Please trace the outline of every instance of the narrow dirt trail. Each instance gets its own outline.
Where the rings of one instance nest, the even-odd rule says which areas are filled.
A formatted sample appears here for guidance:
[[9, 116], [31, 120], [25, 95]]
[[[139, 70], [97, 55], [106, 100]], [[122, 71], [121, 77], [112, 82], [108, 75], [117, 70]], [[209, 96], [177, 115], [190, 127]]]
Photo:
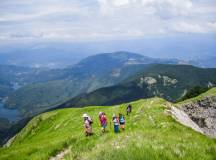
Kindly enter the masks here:
[[70, 149], [68, 148], [60, 152], [54, 157], [49, 158], [49, 160], [63, 160], [65, 155], [69, 153], [70, 151]]

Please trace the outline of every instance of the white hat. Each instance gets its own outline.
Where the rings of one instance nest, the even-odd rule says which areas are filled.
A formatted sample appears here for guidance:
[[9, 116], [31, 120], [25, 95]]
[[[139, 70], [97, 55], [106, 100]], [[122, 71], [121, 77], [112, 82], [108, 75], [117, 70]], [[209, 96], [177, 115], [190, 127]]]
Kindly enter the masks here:
[[104, 112], [99, 112], [99, 115], [102, 115], [103, 113]]
[[89, 117], [85, 112], [82, 117], [84, 118]]

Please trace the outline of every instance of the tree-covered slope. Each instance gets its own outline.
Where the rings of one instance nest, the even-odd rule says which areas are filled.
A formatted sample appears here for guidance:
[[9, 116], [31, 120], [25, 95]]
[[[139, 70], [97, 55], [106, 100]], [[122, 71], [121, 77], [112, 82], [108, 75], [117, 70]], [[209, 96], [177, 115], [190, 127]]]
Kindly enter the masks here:
[[[32, 82], [17, 90], [9, 95], [6, 103], [6, 107], [11, 108], [18, 108], [21, 112], [22, 115], [27, 116], [41, 112], [53, 106], [66, 101], [71, 98], [83, 93], [88, 93], [102, 87], [105, 87], [117, 84], [123, 80], [138, 72], [141, 68], [143, 69], [147, 64], [158, 63], [178, 63], [178, 60], [170, 60], [158, 59], [146, 57], [142, 55], [137, 54], [128, 52], [117, 52], [113, 53], [105, 53], [92, 56], [88, 57], [81, 61], [77, 64], [69, 68], [44, 71], [39, 72], [28, 77], [28, 81]], [[137, 64], [146, 64], [141, 67]]]
[[191, 103], [202, 100], [203, 99], [206, 97], [209, 97], [216, 96], [216, 87], [212, 87], [214, 88], [210, 89], [207, 91], [195, 97], [188, 99], [185, 100], [176, 104], [180, 105], [190, 103]]
[[11, 93], [12, 93], [18, 89], [30, 84], [37, 83], [45, 82], [53, 80], [62, 78], [64, 75], [66, 71], [65, 70], [55, 69], [51, 70], [45, 69], [39, 69], [35, 68], [23, 67], [11, 65], [0, 65], [0, 98], [3, 98], [7, 96]]
[[[64, 158], [69, 160], [80, 159], [103, 159], [110, 160], [133, 159], [160, 159], [169, 160], [179, 159], [214, 160], [216, 157], [216, 141], [178, 123], [169, 115], [165, 112], [168, 102], [159, 98], [150, 98], [152, 99], [140, 100], [131, 103], [133, 107], [133, 111], [131, 115], [126, 117], [126, 131], [118, 134], [113, 134], [113, 127], [108, 126], [108, 132], [104, 134], [100, 134], [100, 128], [98, 120], [98, 111], [105, 111], [110, 122], [112, 114], [125, 113], [125, 109], [128, 104], [123, 104], [115, 106], [104, 106], [57, 110], [45, 113], [42, 114], [32, 119], [28, 124], [15, 138], [11, 143], [9, 147], [1, 148], [0, 151], [0, 159], [4, 160], [13, 159], [22, 160], [26, 159], [45, 160], [55, 155], [59, 152], [66, 149], [69, 151]], [[94, 135], [90, 137], [85, 137], [83, 131], [83, 125], [82, 114], [87, 113], [94, 119], [93, 127]], [[208, 96], [207, 92], [204, 96]]]
[[187, 65], [166, 65], [156, 64], [154, 65], [149, 65], [144, 67], [136, 74], [131, 76], [127, 79], [120, 83], [116, 85], [99, 89], [90, 93], [81, 95], [70, 100], [69, 101], [58, 106], [58, 108], [62, 108], [74, 106], [75, 107], [80, 107], [88, 105], [108, 105], [120, 103], [124, 102], [128, 102], [142, 98], [147, 98], [157, 96], [164, 98], [170, 101], [175, 101], [179, 99], [187, 93], [187, 91], [196, 86], [200, 86], [208, 88], [216, 85], [216, 69], [203, 69]]

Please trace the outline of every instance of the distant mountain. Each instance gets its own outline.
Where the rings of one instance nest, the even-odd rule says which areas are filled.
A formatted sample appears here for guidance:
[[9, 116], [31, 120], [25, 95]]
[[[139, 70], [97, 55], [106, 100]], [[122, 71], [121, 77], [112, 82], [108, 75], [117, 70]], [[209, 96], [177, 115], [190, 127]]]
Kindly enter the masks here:
[[5, 65], [12, 65], [28, 67], [35, 68], [46, 68], [50, 69], [65, 68], [69, 66], [73, 65], [77, 63], [82, 59], [88, 56], [88, 54], [81, 51], [81, 47], [77, 45], [68, 43], [32, 43], [34, 44], [28, 43], [24, 44], [16, 43], [12, 45], [6, 45], [8, 44], [2, 45], [0, 43], [0, 64]]
[[[0, 64], [21, 65], [23, 66], [34, 67], [63, 68], [78, 63], [80, 60], [96, 53], [102, 53], [106, 52], [109, 53], [122, 50], [143, 54], [143, 55], [155, 58], [175, 58], [185, 60], [183, 61], [193, 60], [198, 57], [202, 59], [206, 57], [215, 56], [216, 46], [216, 34], [204, 34], [187, 34], [163, 36], [159, 36], [127, 40], [128, 39], [120, 40], [101, 41], [81, 42], [38, 42], [32, 42], [32, 41], [24, 43], [11, 42], [11, 40], [9, 44], [1, 40], [0, 49]], [[208, 66], [209, 62], [207, 60], [204, 66]]]
[[156, 96], [164, 98], [170, 101], [175, 101], [179, 99], [187, 93], [187, 91], [196, 86], [208, 87], [212, 87], [216, 85], [216, 69], [203, 69], [187, 65], [166, 65], [158, 64], [156, 65], [144, 65], [142, 70], [138, 74], [130, 76], [128, 79], [116, 85], [109, 87], [101, 88], [97, 90], [90, 93], [81, 95], [74, 98], [63, 104], [58, 106], [57, 108], [74, 107], [81, 107], [91, 105], [109, 105], [121, 103], [139, 99], [142, 98], [147, 98]]
[[58, 69], [49, 71], [37, 72], [39, 73], [30, 77], [36, 81], [32, 84], [27, 85], [17, 90], [9, 95], [6, 102], [6, 106], [9, 108], [18, 108], [22, 114], [26, 116], [38, 113], [51, 107], [57, 105], [66, 101], [71, 98], [83, 93], [88, 93], [102, 87], [112, 86], [126, 79], [137, 72], [141, 69], [137, 64], [150, 64], [154, 63], [175, 64], [179, 62], [177, 60], [161, 59], [157, 59], [143, 56], [138, 54], [127, 52], [117, 52], [113, 53], [107, 53], [91, 56], [81, 61], [76, 65], [72, 67], [64, 69]]
[[205, 56], [197, 58], [196, 58], [192, 61], [190, 61], [190, 64], [197, 66], [199, 66], [205, 68], [216, 68], [216, 56]]
[[[4, 86], [4, 91], [3, 89], [1, 95], [7, 95], [5, 106], [8, 108], [18, 108], [22, 115], [28, 116], [36, 114], [65, 102], [74, 97], [82, 94], [89, 93], [99, 88], [112, 86], [118, 84], [123, 81], [134, 75], [138, 72], [142, 71], [149, 64], [187, 64], [190, 62], [173, 59], [166, 59], [152, 58], [144, 56], [139, 54], [128, 52], [120, 51], [122, 52], [106, 53], [100, 54], [88, 57], [82, 60], [77, 64], [67, 68], [63, 69], [41, 70], [43, 69], [30, 69], [26, 68], [27, 72], [15, 72], [20, 74], [15, 76], [15, 80], [18, 76], [18, 83], [14, 83], [16, 86], [24, 86], [12, 92]], [[177, 97], [165, 97], [169, 100], [176, 100], [180, 95], [172, 94]], [[153, 95], [149, 92], [149, 96]]]

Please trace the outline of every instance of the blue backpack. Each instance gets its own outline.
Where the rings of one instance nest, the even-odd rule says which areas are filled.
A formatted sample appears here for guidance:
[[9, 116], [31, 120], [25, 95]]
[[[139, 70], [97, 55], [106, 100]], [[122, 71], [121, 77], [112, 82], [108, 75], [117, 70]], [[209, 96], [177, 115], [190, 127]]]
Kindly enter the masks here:
[[123, 116], [121, 116], [120, 119], [120, 123], [125, 123], [125, 120]]

